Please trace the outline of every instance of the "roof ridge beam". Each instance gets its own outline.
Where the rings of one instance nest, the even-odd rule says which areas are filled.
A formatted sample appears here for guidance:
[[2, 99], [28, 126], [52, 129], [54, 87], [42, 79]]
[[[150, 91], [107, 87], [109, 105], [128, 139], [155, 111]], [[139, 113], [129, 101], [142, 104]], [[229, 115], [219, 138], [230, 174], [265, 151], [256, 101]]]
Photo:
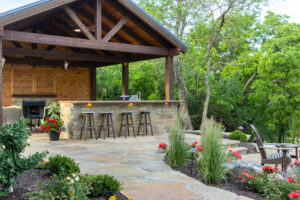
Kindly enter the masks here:
[[69, 37], [57, 36], [34, 33], [19, 32], [15, 31], [5, 30], [3, 38], [4, 40], [15, 41], [44, 44], [50, 45], [54, 45], [72, 47], [79, 48], [92, 49], [108, 51], [112, 51], [130, 53], [154, 55], [164, 56], [173, 55], [172, 50], [173, 49], [169, 49], [157, 47], [153, 47], [137, 45], [118, 43], [99, 41], [93, 41], [85, 39], [73, 38]]
[[95, 12], [96, 10], [95, 17], [95, 36], [97, 40], [101, 40], [102, 36], [102, 7], [101, 0], [96, 0], [96, 7]]
[[74, 22], [82, 31], [86, 36], [88, 39], [92, 40], [96, 40], [96, 39], [91, 33], [88, 29], [83, 23], [72, 9], [68, 6], [64, 6], [63, 8], [64, 10], [68, 15]]
[[124, 16], [110, 31], [106, 34], [102, 40], [103, 41], [107, 42], [123, 27], [128, 21], [130, 19], [126, 16]]

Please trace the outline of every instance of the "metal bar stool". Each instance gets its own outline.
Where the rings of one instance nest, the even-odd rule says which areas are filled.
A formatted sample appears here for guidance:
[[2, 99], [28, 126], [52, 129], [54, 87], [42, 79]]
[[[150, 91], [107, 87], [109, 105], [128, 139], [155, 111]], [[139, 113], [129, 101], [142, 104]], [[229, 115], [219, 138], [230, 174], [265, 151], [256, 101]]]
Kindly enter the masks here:
[[[113, 113], [111, 112], [100, 112], [99, 115], [100, 113], [100, 118], [102, 118], [102, 121], [99, 128], [99, 136], [97, 137], [101, 138], [101, 133], [102, 129], [107, 129], [108, 131], [108, 137], [110, 137], [110, 129], [112, 129], [113, 134], [114, 138], [116, 138], [115, 131], [115, 127], [114, 129], [112, 117]], [[104, 134], [104, 140], [105, 138], [105, 132]]]
[[[121, 137], [122, 128], [125, 127], [125, 137], [126, 139], [128, 134], [128, 137], [130, 132], [129, 129], [131, 127], [133, 131], [134, 137], [136, 137], [135, 130], [134, 132], [133, 120], [132, 116], [133, 112], [122, 112], [121, 115], [121, 124], [119, 133], [119, 137]], [[124, 122], [126, 123], [123, 123]]]
[[94, 117], [95, 113], [93, 112], [82, 112], [81, 115], [83, 118], [82, 126], [81, 129], [80, 138], [81, 140], [84, 132], [85, 140], [87, 140], [87, 133], [88, 135], [87, 131], [89, 128], [90, 132], [90, 137], [92, 138], [93, 129], [94, 131], [96, 140], [98, 139], [97, 137], [95, 121], [94, 122]]
[[[140, 116], [138, 131], [138, 136], [140, 131], [141, 126], [143, 126], [143, 136], [145, 136], [145, 131], [147, 136], [148, 134], [148, 132], [147, 127], [149, 126], [151, 131], [152, 137], [153, 135], [153, 131], [152, 127], [151, 118], [150, 116], [151, 112], [149, 111], [141, 111]], [[144, 118], [144, 122], [143, 120]]]

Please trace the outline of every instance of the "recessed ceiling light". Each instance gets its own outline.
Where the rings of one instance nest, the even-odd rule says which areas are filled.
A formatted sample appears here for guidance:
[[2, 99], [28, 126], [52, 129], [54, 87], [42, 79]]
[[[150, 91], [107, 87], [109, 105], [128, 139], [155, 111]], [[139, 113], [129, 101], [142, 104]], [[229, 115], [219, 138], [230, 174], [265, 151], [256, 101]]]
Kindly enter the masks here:
[[81, 32], [81, 29], [75, 28], [77, 29], [74, 29], [75, 32]]

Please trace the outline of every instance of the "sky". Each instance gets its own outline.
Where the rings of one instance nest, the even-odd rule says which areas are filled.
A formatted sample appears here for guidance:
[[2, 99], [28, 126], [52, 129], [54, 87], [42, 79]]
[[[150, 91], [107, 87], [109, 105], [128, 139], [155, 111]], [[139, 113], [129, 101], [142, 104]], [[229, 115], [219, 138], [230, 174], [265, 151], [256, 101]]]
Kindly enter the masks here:
[[[269, 10], [277, 14], [286, 15], [290, 16], [289, 22], [293, 22], [300, 23], [300, 0], [270, 0], [270, 1], [269, 5], [263, 8], [262, 11], [262, 15], [266, 15], [264, 14]], [[36, 2], [36, 0], [0, 0], [1, 5], [0, 8], [0, 13], [3, 12], [7, 11], [14, 8], [25, 5], [29, 3]]]

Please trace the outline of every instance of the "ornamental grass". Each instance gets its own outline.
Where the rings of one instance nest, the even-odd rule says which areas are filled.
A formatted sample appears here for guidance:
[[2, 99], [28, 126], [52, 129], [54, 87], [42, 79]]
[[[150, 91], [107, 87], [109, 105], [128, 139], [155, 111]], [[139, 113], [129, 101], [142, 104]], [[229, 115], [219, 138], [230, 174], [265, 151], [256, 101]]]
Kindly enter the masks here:
[[173, 129], [169, 136], [169, 147], [168, 151], [169, 161], [169, 165], [172, 167], [183, 167], [186, 161], [186, 157], [187, 153], [186, 148], [184, 133], [183, 134], [182, 130], [177, 127]]
[[202, 152], [200, 155], [198, 163], [200, 172], [205, 183], [218, 183], [225, 179], [228, 169], [226, 165], [227, 159], [227, 155], [222, 145], [223, 131], [224, 131], [221, 125], [212, 120], [206, 120], [203, 125], [201, 131], [201, 136]]

